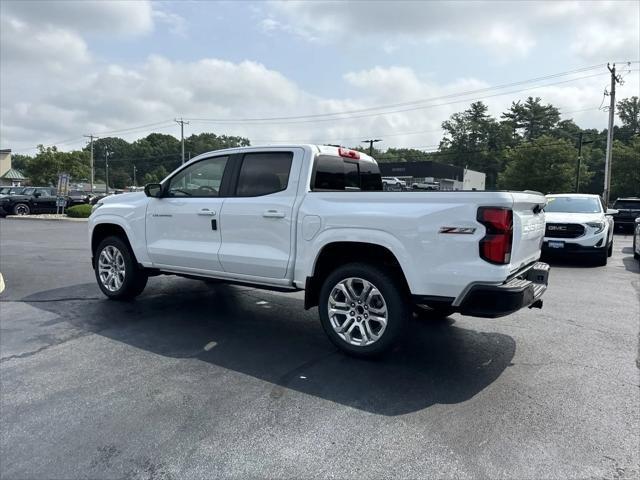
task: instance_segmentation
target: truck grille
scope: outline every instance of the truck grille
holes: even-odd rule
[[[555,238],[576,238],[582,236],[584,233],[584,226],[579,224],[555,223],[547,223],[545,230],[545,236]]]

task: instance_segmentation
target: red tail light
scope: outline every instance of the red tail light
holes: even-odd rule
[[[486,227],[486,234],[484,238],[480,240],[479,249],[481,258],[491,263],[498,264],[508,264],[510,261],[513,236],[513,213],[511,209],[499,207],[479,207],[477,215],[477,220]]]
[[[360,156],[359,152],[352,150],[340,147],[339,148],[338,150],[339,156],[347,158],[355,159],[359,159],[361,157]]]

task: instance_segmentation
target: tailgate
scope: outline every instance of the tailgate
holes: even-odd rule
[[[511,273],[539,259],[541,247],[545,229],[545,221],[543,209],[546,204],[546,198],[541,194],[533,192],[513,192],[513,238],[510,268]]]

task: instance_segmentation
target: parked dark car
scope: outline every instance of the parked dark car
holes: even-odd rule
[[[613,216],[616,229],[621,229],[630,230],[633,228],[635,219],[640,217],[640,198],[634,197],[628,198],[620,198],[616,200],[612,208],[619,212]]]
[[[634,227],[633,246],[633,250],[634,258],[640,261],[640,217],[635,219]]]
[[[0,197],[0,216],[12,215],[27,215],[35,213],[56,213],[56,189],[52,187],[27,187],[19,194],[17,194]]]
[[[19,194],[27,187],[17,186],[6,186],[4,187],[0,187],[0,195],[12,195]]]
[[[82,204],[86,204],[90,203],[91,195],[86,192],[79,190],[70,190],[66,198],[67,201],[66,206],[69,207]]]

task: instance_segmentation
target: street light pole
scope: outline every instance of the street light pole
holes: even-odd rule
[[[577,168],[576,172],[575,191],[577,193],[579,193],[580,172],[581,168],[582,156],[582,148],[583,144],[587,144],[594,143],[594,140],[583,141],[583,132],[579,132],[578,149]]]
[[[108,149],[106,149],[105,152],[105,193],[108,194],[109,192],[109,183],[108,170],[109,166],[108,161],[110,153]]]
[[[367,139],[369,140],[364,140],[360,143],[369,143],[369,155],[372,156],[373,150],[373,144],[382,141],[381,139]]]

